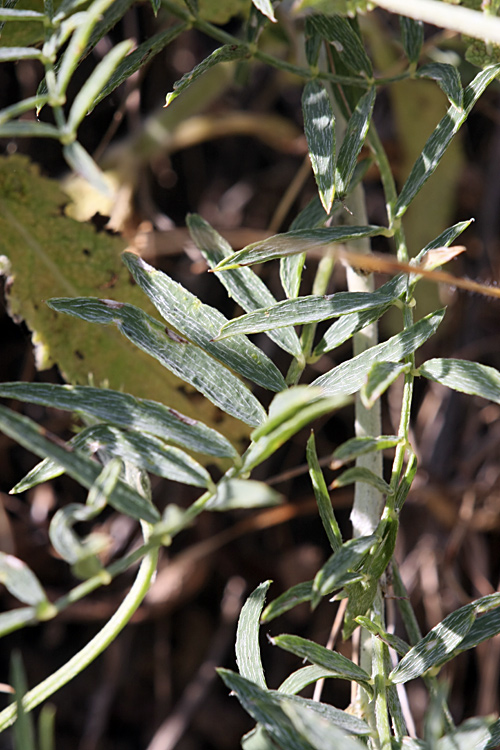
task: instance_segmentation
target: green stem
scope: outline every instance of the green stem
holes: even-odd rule
[[[380,750],[391,750],[392,737],[389,719],[386,677],[387,655],[387,646],[378,638],[371,636],[372,640],[372,677],[375,691],[374,700],[374,710],[378,741]],[[372,612],[372,619],[383,626],[384,620],[384,607],[380,589],[375,599]]]
[[[343,86],[355,86],[363,89],[367,89],[374,85],[386,85],[391,82],[403,80],[411,75],[408,71],[389,78],[373,79],[338,75],[327,71],[311,71],[311,69],[295,65],[260,50],[253,44],[247,44],[249,55],[255,59],[267,65],[307,80],[318,78]],[[243,42],[239,38],[228,33],[199,17],[194,17],[185,9],[167,0],[163,0],[162,5],[176,17],[190,23],[195,28],[222,43],[241,46]]]
[[[288,385],[293,385],[297,383],[307,363],[310,359],[311,354],[317,327],[317,323],[305,324],[302,331],[301,339],[302,357],[294,359],[291,364],[287,374],[286,381]],[[331,276],[334,268],[335,262],[334,256],[329,255],[325,255],[320,260],[317,268],[312,290],[312,294],[321,296],[326,293]]]
[[[101,654],[117,636],[129,621],[140,605],[150,587],[156,568],[159,548],[157,547],[146,555],[141,565],[137,576],[131,589],[115,613],[97,635],[82,649],[58,670],[27,693],[23,699],[24,711],[29,712],[39,705],[81,672]],[[17,714],[16,705],[11,705],[0,713],[0,731],[11,725],[15,722]]]

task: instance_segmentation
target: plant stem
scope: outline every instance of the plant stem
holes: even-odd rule
[[[488,14],[461,6],[444,3],[439,0],[374,0],[378,6],[395,13],[426,22],[436,26],[458,32],[488,42],[500,44],[500,18],[496,18]]]
[[[145,558],[141,564],[138,574],[131,589],[115,613],[97,635],[62,667],[40,683],[26,694],[23,699],[24,711],[29,712],[53,694],[81,672],[101,654],[117,636],[129,621],[140,605],[150,586],[156,569],[159,548],[155,547]],[[11,725],[15,722],[17,713],[16,705],[12,705],[0,713],[0,731]]]

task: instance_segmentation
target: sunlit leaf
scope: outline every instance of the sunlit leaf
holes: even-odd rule
[[[338,242],[348,242],[360,238],[383,234],[387,231],[383,227],[375,226],[340,226],[331,228],[322,227],[309,229],[293,230],[287,233],[277,235],[252,244],[230,256],[216,266],[215,270],[219,271],[231,269],[240,266],[250,265],[297,254]]]
[[[500,404],[500,372],[494,368],[471,361],[455,359],[436,359],[427,360],[419,369],[418,373],[423,376],[457,391],[482,397]]]
[[[342,536],[336,519],[334,513],[330,497],[324,477],[318,460],[313,431],[307,443],[306,455],[309,468],[309,472],[321,520],[331,546],[334,551],[339,550],[342,545]]]
[[[314,15],[311,18],[311,25],[325,40],[332,44],[341,57],[345,64],[353,73],[366,77],[371,77],[373,73],[371,61],[366,52],[362,42],[353,29],[348,20],[337,14],[328,16]]]
[[[306,659],[313,664],[329,669],[332,673],[336,673],[338,678],[354,681],[362,685],[372,695],[372,690],[370,677],[365,670],[355,664],[349,659],[338,653],[330,650],[314,642],[298,636],[290,635],[280,635],[270,639],[271,643],[303,659]]]
[[[0,581],[12,595],[22,602],[36,607],[41,604],[47,602],[47,597],[38,579],[26,564],[18,558],[12,555],[0,551]]]
[[[366,555],[378,540],[378,536],[371,535],[350,540],[342,545],[339,551],[333,553],[316,575],[313,584],[313,603],[318,603],[321,597],[330,594],[337,589],[352,581],[353,577],[351,573],[356,572]]]
[[[146,433],[199,453],[204,453],[209,455],[235,457],[236,452],[232,445],[218,432],[195,420],[157,402],[136,398],[129,394],[86,386],[55,385],[49,384],[16,382],[18,383],[0,383],[0,397],[11,398],[90,416],[115,425],[142,433]]]
[[[89,154],[77,140],[63,147],[63,154],[66,161],[71,168],[73,170],[82,177],[95,189],[105,197],[110,197],[111,193],[110,187],[103,173]]]
[[[277,22],[272,5],[271,0],[252,0],[253,5],[264,15],[273,22]]]
[[[156,320],[134,306],[107,300],[83,298],[60,298],[51,300],[47,304],[54,310],[78,317],[87,322],[116,325],[123,335],[179,377],[196,388],[221,409],[249,424],[256,426],[263,421],[265,414],[261,405],[244,384],[226,368],[198,347],[183,339]]]
[[[285,411],[270,415],[268,420],[263,423],[263,432],[257,432],[258,437],[254,434],[254,440],[243,457],[244,470],[250,470],[263,461],[272,454],[292,436],[304,427],[325,414],[329,414],[345,405],[348,401],[343,396],[330,398],[318,398],[316,393],[312,392],[312,398],[305,400],[304,405],[298,409],[291,410],[291,414],[284,419]],[[278,395],[280,403],[285,403],[287,391]],[[299,392],[299,396],[303,395]]]
[[[212,67],[220,63],[228,62],[243,59],[249,55],[246,45],[239,45],[227,44],[217,49],[175,83],[172,91],[166,97],[166,102],[165,106],[169,106],[177,96],[183,92],[195,80]]]
[[[449,144],[467,118],[474,105],[489,84],[493,81],[500,71],[500,63],[486,68],[478,74],[464,91],[463,108],[459,109],[452,104],[449,109],[428,140],[421,154],[415,163],[405,183],[396,203],[395,213],[396,219],[402,216],[415,196],[437,167]]]
[[[336,469],[344,464],[356,459],[357,457],[374,451],[385,450],[385,449],[395,447],[402,439],[397,436],[387,435],[383,435],[378,437],[364,436],[350,439],[338,447],[333,454],[331,468]]]
[[[329,712],[321,712],[317,709],[322,705],[328,708],[325,704],[319,704],[314,701],[295,697],[282,702],[282,708],[292,721],[297,730],[302,732],[315,750],[337,750],[341,747],[345,750],[363,750],[366,746],[341,730],[332,719]]]
[[[325,394],[333,395],[342,393],[351,394],[359,390],[362,386],[371,368],[376,361],[383,360],[393,362],[398,362],[416,350],[436,331],[444,316],[445,310],[439,310],[434,313],[428,315],[401,333],[397,334],[385,342],[374,346],[331,370],[313,381],[312,386],[321,386]]]
[[[444,63],[428,63],[417,70],[416,76],[420,78],[429,78],[435,80],[443,91],[449,100],[457,109],[462,109],[463,103],[464,95],[458,70],[455,66]]]
[[[94,461],[81,454],[71,450],[54,436],[50,436],[44,429],[25,417],[21,416],[10,410],[0,407],[0,430],[15,440],[24,447],[42,458],[48,457],[60,464],[64,467],[66,472],[83,486],[90,489],[100,473],[102,467]],[[144,498],[127,485],[119,481],[109,501],[115,509],[136,519],[144,519],[152,524],[159,519],[159,515],[155,508]]]
[[[368,374],[367,379],[360,392],[362,401],[366,408],[370,409],[383,394],[387,389],[401,374],[409,372],[411,366],[407,363],[399,363],[380,361],[374,364]]]
[[[471,603],[453,612],[437,625],[405,655],[394,670],[390,673],[389,678],[393,683],[404,683],[422,675],[433,667],[438,666],[445,662],[460,644],[471,628],[475,618],[475,605]]]
[[[206,510],[219,511],[224,511],[234,509],[267,507],[279,504],[283,501],[283,496],[265,483],[253,480],[227,479],[218,483],[217,487],[217,491],[213,498],[204,506]]]
[[[311,601],[313,594],[313,581],[308,581],[295,585],[279,596],[268,605],[264,610],[261,618],[262,622],[269,622],[298,605],[305,602]]]
[[[135,280],[151,300],[164,319],[178,331],[181,335],[236,372],[270,390],[279,391],[285,388],[286,384],[281,374],[274,364],[259,348],[243,337],[228,341],[219,342],[214,340],[218,332],[228,320],[216,309],[203,303],[181,285],[162,272],[155,269],[133,253],[125,253],[123,257]]]
[[[373,293],[363,292],[339,292],[328,295],[310,295],[276,303],[272,306],[258,310],[231,320],[222,327],[218,335],[217,339],[244,333],[249,334],[268,330],[288,325],[298,325],[323,321],[333,317],[346,315],[392,304],[399,295],[393,291],[396,285],[386,288],[382,287]]]
[[[263,689],[256,684],[227,669],[217,669],[218,673],[226,685],[237,697],[244,709],[259,723],[282,750],[313,750],[311,746],[303,736],[298,733],[294,725],[282,709],[279,694]]]
[[[386,494],[390,492],[390,487],[387,482],[369,469],[365,467],[352,467],[354,468],[347,469],[332,482],[331,487],[333,489],[350,485],[359,482],[367,484],[373,487],[383,494]]]
[[[360,98],[348,123],[344,137],[338,155],[335,176],[335,184],[338,195],[342,197],[347,194],[356,165],[357,159],[367,135],[375,100],[375,89],[372,88]]]
[[[302,97],[302,107],[304,122],[304,127],[310,157],[322,204],[327,213],[331,210],[335,192],[335,120],[329,96],[325,87],[319,81],[313,80],[306,83]]]
[[[276,304],[276,300],[264,282],[250,268],[241,268],[215,274],[226,289],[231,297],[247,312]],[[199,215],[193,214],[187,217],[186,222],[193,240],[204,256],[212,269],[215,265],[233,253],[231,246],[206,222]],[[269,337],[282,348],[286,351],[296,356],[301,356],[301,346],[297,335],[292,328],[286,328],[279,331],[268,332]]]
[[[266,683],[261,659],[259,642],[260,626],[260,616],[264,605],[265,597],[271,581],[266,581],[258,586],[248,598],[243,606],[239,617],[236,640],[236,659],[240,675],[265,689]]]
[[[401,31],[401,36],[404,49],[410,63],[417,63],[419,58],[424,40],[424,30],[422,22],[405,16],[399,16],[399,23]]]

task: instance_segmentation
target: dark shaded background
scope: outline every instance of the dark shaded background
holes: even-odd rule
[[[57,708],[57,749],[88,750],[232,750],[253,724],[212,671],[214,666],[232,667],[236,619],[244,597],[262,580],[273,579],[272,598],[295,583],[311,578],[329,553],[304,466],[305,433],[298,435],[261,469],[256,477],[270,479],[288,503],[275,511],[203,515],[164,552],[159,577],[133,622],[100,659],[50,700]],[[414,443],[419,459],[419,473],[404,511],[396,555],[424,632],[457,607],[497,589],[500,569],[499,406],[446,391],[441,386],[418,383],[413,418]],[[185,236],[161,231],[183,226],[186,212],[197,211],[242,246],[269,228],[283,195],[302,166],[305,153],[301,136],[300,87],[297,81],[259,65],[237,73],[246,83],[230,85],[207,111],[215,115],[233,111],[279,114],[298,129],[273,147],[251,134],[214,139],[208,135],[202,142],[171,155],[161,152],[144,165],[137,181],[133,212],[124,229],[128,237],[148,237],[148,258],[229,316],[233,310]],[[469,253],[451,265],[453,273],[494,282],[499,277],[500,131],[499,87],[494,83],[483,97],[461,133],[465,161],[455,190],[453,222],[475,216],[477,220],[463,237]],[[55,558],[48,541],[48,525],[55,508],[85,498],[84,492],[66,477],[21,496],[8,496],[9,489],[35,464],[34,458],[0,434],[0,549],[17,555],[33,569],[54,598],[75,585],[66,564]],[[212,41],[192,30],[154,60],[145,75],[107,99],[81,127],[81,140],[90,153],[98,149],[111,126],[115,143],[139,130],[146,116],[161,107],[173,81],[216,47]],[[124,596],[132,578],[132,572],[67,610],[56,621],[20,631],[2,640],[0,681],[7,681],[11,650],[20,648],[31,687],[35,685],[81,648],[102,626]],[[439,291],[450,307],[443,328],[419,355],[469,358],[500,368],[499,303],[445,289]],[[498,711],[499,638],[453,661],[444,671],[451,684],[450,704],[455,720]],[[57,371],[35,372],[28,330],[12,322],[2,300],[0,379],[61,382]],[[312,615],[304,605],[263,629],[263,635],[290,631],[326,644],[338,605],[324,602]],[[35,62],[0,66],[0,108],[34,92],[40,72]],[[2,141],[2,153],[22,152],[31,156],[48,176],[59,177],[67,171],[56,142]],[[347,408],[318,427],[318,453],[324,459],[352,433],[352,411]],[[388,96],[379,96],[375,118],[397,175],[401,145]],[[295,658],[271,646],[263,636],[262,651],[269,686],[275,687],[300,664]],[[135,7],[113,33],[113,41],[129,36],[144,39],[158,26],[147,6]],[[102,522],[102,530],[113,536],[116,556],[137,542],[137,528],[126,519],[110,514]],[[14,407],[65,438],[71,434],[71,419],[56,411],[13,403]],[[196,497],[192,490],[153,479],[154,498],[160,508],[173,501],[185,506]],[[382,195],[376,172],[370,171],[365,182],[370,222],[384,221]],[[401,386],[398,381],[384,404],[384,432],[397,432]],[[277,229],[284,229],[315,192],[309,175]],[[351,491],[340,490],[331,495],[344,534],[348,539]],[[417,680],[407,687],[418,727],[427,705],[424,686]],[[351,700],[347,683],[330,681],[322,698],[344,708]],[[261,269],[274,292],[280,295],[276,263]],[[100,49],[82,65],[73,94],[95,64]],[[284,373],[289,362],[265,341],[264,345]],[[317,260],[309,260],[303,290],[307,294]],[[326,369],[350,354],[347,347],[319,367]],[[5,610],[17,604],[2,590],[1,605]],[[343,288],[343,271],[336,271],[332,288]],[[0,736],[0,748],[12,747],[8,731]],[[389,618],[397,619],[395,600],[388,599]],[[350,644],[337,643],[337,649],[349,656]],[[437,291],[427,284],[425,294],[432,301]],[[165,720],[169,722],[150,746],[155,733]]]

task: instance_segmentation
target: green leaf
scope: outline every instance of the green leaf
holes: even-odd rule
[[[293,298],[298,296],[306,257],[306,253],[300,253],[295,255],[284,257],[280,259],[280,278],[282,286],[288,298]],[[323,225],[328,217],[322,205],[318,195],[317,194],[295,218],[290,225],[290,230],[306,229],[318,226]],[[335,201],[332,210],[337,206]],[[308,22],[306,18],[306,27]]]
[[[22,10],[2,7],[0,10],[0,21],[32,21],[36,20],[44,23],[46,17],[45,14],[32,10],[20,9]]]
[[[111,456],[116,456],[141,468],[148,472],[177,482],[181,482],[189,485],[208,488],[213,484],[209,474],[205,468],[183,451],[178,448],[166,445],[162,441],[135,431],[123,432],[117,428],[106,425],[96,425],[90,427],[78,434],[74,440],[75,444],[84,442],[89,450],[103,450]]]
[[[51,309],[75,316],[88,322],[116,325],[122,334],[142,350],[148,353],[168,369],[201,392],[221,409],[248,424],[256,426],[263,421],[265,413],[259,402],[240,380],[222,365],[198,347],[186,341],[138,308],[110,300],[101,300],[85,298],[55,298],[47,303]]]
[[[12,555],[0,551],[0,581],[14,597],[25,604],[37,607],[41,604],[49,603],[47,597],[38,579],[35,575],[25,563]]]
[[[500,631],[500,607],[498,607],[476,618],[471,628],[459,645],[457,649],[457,654],[475,647],[479,644],[497,635]]]
[[[70,450],[56,438],[30,420],[0,406],[0,430],[16,441],[24,447],[42,458],[48,457],[60,464],[64,467],[66,472],[83,486],[90,489],[100,473],[100,466],[94,461],[81,454]],[[120,480],[110,498],[110,504],[117,510],[136,519],[143,519],[151,523],[157,522],[159,515],[155,508],[144,498]]]
[[[306,83],[302,97],[302,107],[304,122],[304,128],[307,141],[309,154],[321,201],[325,211],[329,213],[332,207],[335,191],[335,120],[329,96],[325,87],[319,81],[313,80]]]
[[[375,226],[339,226],[327,228],[323,227],[299,230],[293,230],[287,233],[277,235],[252,244],[230,256],[216,266],[215,271],[229,270],[236,267],[260,263],[304,252],[338,242],[347,242],[360,238],[383,234],[387,231],[383,227]]]
[[[314,14],[311,18],[311,25],[316,31],[321,36],[332,45],[342,58],[343,62],[352,72],[365,78],[371,78],[373,74],[372,64],[359,37],[355,32],[347,19],[339,15],[323,16]]]
[[[329,711],[319,711],[320,706],[324,706],[326,710],[331,707],[311,700],[295,697],[282,702],[282,708],[292,721],[297,730],[303,734],[316,750],[336,750],[340,747],[344,750],[364,750],[366,745],[357,741],[338,727],[333,719],[338,718]]]
[[[371,731],[366,722],[361,719],[342,710],[337,709],[330,705],[318,701],[297,696],[292,691],[288,691],[287,695],[283,695],[282,706],[290,705],[297,706],[307,710],[307,715],[316,714],[329,722],[330,727],[338,728],[350,734],[363,735],[368,735]],[[336,676],[328,670],[314,666],[306,667],[298,671],[314,670],[318,675],[321,670],[321,672],[325,678]],[[277,692],[285,694],[283,687],[284,682]],[[310,739],[309,735],[306,736]]]
[[[342,444],[334,451],[333,455],[332,468],[337,469],[344,464],[354,460],[360,456],[376,451],[396,447],[403,439],[394,435],[383,435],[378,437],[364,436],[350,439]]]
[[[27,691],[27,683],[26,676],[20,652],[16,650],[12,654],[10,668],[10,681],[14,688],[15,692],[15,702],[17,709],[17,715],[13,730],[13,735],[14,747],[24,750],[36,750],[33,716],[24,708],[23,699]]]
[[[323,41],[321,37],[315,30],[311,23],[311,16],[306,16],[304,37],[305,35],[305,50],[307,62],[310,68],[318,67],[318,62],[322,41]]]
[[[363,686],[371,696],[373,693],[370,677],[366,671],[341,654],[332,651],[312,641],[293,635],[280,635],[270,639],[271,643],[297,656],[321,667],[327,668],[339,678],[354,681]]]
[[[32,624],[37,621],[37,608],[32,606],[5,611],[0,613],[0,638],[13,632],[29,624]]]
[[[374,635],[379,638],[391,648],[397,652],[400,656],[404,656],[410,649],[410,646],[404,641],[398,637],[385,631],[381,626],[367,617],[363,616],[358,616],[356,619],[357,623]]]
[[[282,708],[279,694],[270,691],[264,690],[256,684],[229,670],[223,669],[216,669],[219,675],[227,686],[236,696],[247,713],[261,725],[281,750],[313,750],[312,746],[297,730]]]
[[[216,494],[204,506],[206,510],[215,511],[224,511],[232,509],[253,508],[267,507],[280,504],[283,500],[282,495],[271,488],[266,483],[252,480],[229,479],[218,482]]]
[[[458,69],[453,65],[442,63],[430,63],[423,66],[416,71],[416,77],[421,78],[429,78],[436,81],[447,97],[452,105],[458,109],[463,108],[464,94]]]
[[[347,194],[356,165],[358,157],[369,130],[376,93],[374,87],[360,98],[348,123],[342,144],[338,154],[335,176],[335,184],[337,193],[340,199]]]
[[[141,468],[150,473],[181,483],[207,488],[212,486],[212,480],[205,468],[183,451],[167,445],[158,439],[133,431],[123,432],[117,428],[106,425],[93,425],[79,432],[68,444],[75,449],[90,454],[104,451],[111,457],[116,456]],[[35,485],[48,481],[62,474],[64,469],[46,458],[42,463],[35,467],[11,490],[11,494],[23,492]]]
[[[309,398],[307,392],[309,388],[305,385],[296,393],[292,391],[290,402],[287,398],[289,390],[275,396],[276,407],[272,412],[271,408],[268,420],[263,423],[262,429],[253,433],[253,442],[243,457],[244,470],[249,471],[273,453],[293,435],[312,421],[343,406],[348,402],[343,398],[318,398],[317,392],[311,391]],[[300,406],[301,399],[304,405]],[[296,394],[297,398],[293,398]]]
[[[265,608],[261,618],[262,623],[269,622],[298,605],[306,602],[311,601],[313,593],[313,581],[309,581],[297,584],[289,589],[274,600]]]
[[[89,493],[86,505],[71,503],[63,507],[54,514],[49,529],[50,540],[57,553],[72,566],[73,573],[80,578],[86,579],[96,575],[104,569],[97,556],[106,542],[100,536],[91,534],[82,542],[73,529],[74,524],[80,522],[89,522],[102,512],[117,484],[122,467],[120,459],[114,459],[105,466],[96,480]]]
[[[364,383],[368,373],[375,362],[381,360],[397,362],[415,351],[431,336],[435,333],[445,314],[446,310],[442,309],[428,315],[401,333],[397,334],[385,342],[374,346],[331,370],[313,381],[312,385],[321,387],[324,393],[329,395],[354,393],[360,389]]]
[[[292,298],[297,297],[299,293],[303,270],[305,265],[306,257],[306,252],[286,257],[280,259],[280,280],[287,297]]]
[[[401,374],[410,372],[411,366],[409,363],[399,363],[380,361],[373,365],[368,374],[367,379],[360,392],[361,399],[365,407],[368,409],[372,408],[375,403],[383,394],[387,389]]]
[[[320,357],[324,354],[338,347],[353,336],[357,332],[378,319],[390,308],[391,304],[386,305],[373,308],[363,312],[358,312],[343,316],[328,328],[315,348],[313,353],[314,357]]]
[[[199,299],[165,274],[155,269],[133,253],[125,253],[123,259],[135,280],[151,300],[164,319],[180,333],[203,350],[239,374],[270,390],[279,391],[286,387],[284,378],[270,359],[257,347],[245,338],[221,342],[213,341],[220,329],[228,320],[215,308],[201,303]]]
[[[109,81],[119,64],[123,59],[133,48],[133,42],[128,39],[114,46],[111,50],[99,63],[92,72],[80,89],[74,100],[69,113],[66,126],[69,133],[75,133],[81,122],[94,107],[97,98]]]
[[[253,729],[241,738],[241,746],[242,750],[276,750],[276,745],[272,741],[261,725],[257,724]]]
[[[336,519],[334,513],[330,497],[324,477],[318,460],[313,431],[307,443],[306,454],[307,461],[309,468],[309,472],[321,520],[331,546],[334,552],[340,549],[342,545],[342,536]]]
[[[88,111],[92,111],[94,107],[110,94],[133,74],[147,64],[160,52],[184,31],[188,28],[188,25],[182,23],[174,26],[153,36],[141,44],[121,61],[105,85],[95,98],[92,106]],[[161,4],[158,1],[158,9]]]
[[[290,695],[294,695],[300,692],[306,687],[320,680],[327,678],[331,676],[335,677],[337,673],[333,673],[329,670],[315,665],[310,665],[302,668],[290,674],[282,683],[278,689],[278,692]]]
[[[273,22],[277,22],[272,5],[271,0],[252,0],[253,5],[264,15]]]
[[[424,40],[424,30],[422,21],[415,20],[404,16],[399,16],[399,22],[403,47],[409,62],[414,64],[418,62],[423,44]]]
[[[251,269],[241,268],[215,274],[233,299],[247,312],[264,307],[269,307],[276,304],[276,300],[266,285]],[[233,253],[231,246],[206,222],[198,214],[188,215],[186,222],[191,236],[212,269],[215,265]],[[279,331],[268,333],[269,337],[279,346],[294,356],[300,356],[302,352],[300,342],[293,328],[286,328]]]
[[[316,575],[313,584],[313,606],[320,602],[321,597],[331,594],[335,590],[341,588],[348,583],[352,582],[353,577],[352,573],[357,572],[364,558],[378,540],[378,536],[370,535],[369,536],[352,539],[342,545],[339,551],[333,553]]]
[[[486,750],[487,748],[497,746],[490,744],[495,734],[495,717],[474,717],[462,723],[459,727],[445,735],[436,742],[436,750],[472,750]]]
[[[209,69],[220,63],[229,62],[246,58],[249,54],[248,48],[244,45],[227,44],[217,49],[175,83],[171,92],[166,97],[166,102],[165,106],[169,106],[177,96],[181,93],[199,77]]]
[[[449,109],[428,140],[421,154],[415,163],[398,198],[395,209],[395,218],[399,218],[403,215],[415,196],[437,167],[449,144],[467,118],[475,103],[487,87],[495,78],[500,71],[500,63],[486,68],[477,75],[465,90],[464,97],[463,109],[457,109],[453,104]]]
[[[266,581],[258,586],[248,598],[242,608],[238,622],[236,641],[236,659],[240,675],[265,689],[267,687],[261,660],[259,640],[260,624],[260,617],[264,604],[266,594],[272,581]]]
[[[349,638],[357,627],[357,617],[365,615],[373,605],[379,586],[379,580],[367,572],[368,566],[364,566],[365,568],[363,578],[348,586],[348,599],[342,634],[345,641]]]
[[[242,333],[249,334],[289,325],[297,325],[320,322],[338,316],[343,316],[392,304],[399,296],[393,286],[388,288],[382,287],[373,293],[359,292],[339,292],[328,295],[310,295],[294,299],[284,300],[273,305],[236,318],[223,325],[217,336],[217,340]]]
[[[337,488],[347,486],[359,482],[367,484],[373,487],[383,494],[389,494],[391,491],[390,485],[372,471],[364,467],[353,467],[345,471],[332,482],[332,488]]]
[[[357,312],[344,316],[327,329],[323,337],[314,350],[314,355],[318,357],[342,344],[365,326],[381,317],[394,301],[405,293],[408,287],[408,281],[407,277],[400,275],[391,279],[372,294],[380,295],[381,305],[365,312]],[[386,301],[391,298],[391,302]]]
[[[34,137],[59,139],[61,135],[60,131],[54,126],[46,123],[31,121],[23,121],[15,120],[0,124],[0,138],[17,138],[26,137],[30,138]]]
[[[14,61],[30,59],[36,59],[40,60],[43,59],[43,54],[41,50],[33,47],[0,47],[0,62]]]
[[[141,433],[146,433],[196,452],[217,456],[234,458],[237,454],[232,445],[221,435],[213,429],[176,411],[157,402],[136,398],[128,394],[86,386],[54,385],[50,384],[17,382],[19,383],[0,383],[0,397],[16,399],[30,403],[34,403],[96,418],[115,425]]]
[[[417,457],[409,445],[406,446],[406,451],[408,455],[406,471],[397,488],[394,500],[394,507],[399,511],[401,510],[412,486],[418,466]]]
[[[66,161],[71,168],[73,170],[87,181],[94,188],[105,197],[111,197],[111,191],[103,173],[89,154],[77,140],[63,147],[63,155]]]
[[[22,100],[0,110],[0,126],[6,123],[11,119],[33,109],[40,108],[48,101],[48,96],[43,97],[33,96]],[[57,138],[59,137],[59,131],[51,125],[54,132],[52,137]],[[18,125],[22,124],[22,125],[26,124],[25,121],[17,121]],[[43,126],[45,123],[37,123]]]
[[[407,653],[396,667],[389,675],[389,679],[395,684],[407,682],[426,673],[429,669],[441,665],[451,657],[472,627],[475,617],[475,604],[471,603],[462,607],[449,615],[436,626]]]
[[[466,360],[437,358],[426,361],[418,370],[418,374],[454,390],[472,395],[479,396],[500,404],[500,372],[494,368]]]

